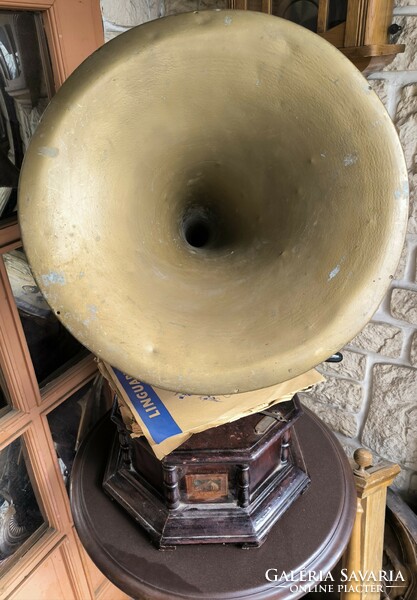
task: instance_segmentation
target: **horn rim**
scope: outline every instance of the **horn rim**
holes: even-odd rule
[[[374,116],[384,120],[383,131],[390,145],[392,160],[390,173],[396,181],[390,186],[399,192],[392,207],[391,223],[395,234],[386,236],[383,241],[385,245],[383,255],[375,272],[375,281],[351,299],[351,306],[344,311],[337,331],[332,324],[330,331],[323,330],[323,343],[318,344],[319,339],[309,340],[301,347],[292,348],[279,356],[270,356],[263,360],[256,360],[249,366],[220,365],[213,355],[205,373],[201,371],[196,375],[178,368],[178,349],[171,348],[170,361],[163,365],[153,362],[149,368],[134,361],[131,351],[128,361],[124,359],[119,349],[116,354],[109,354],[74,326],[74,321],[60,311],[60,289],[59,275],[57,281],[46,281],[42,276],[45,271],[44,265],[40,266],[37,257],[27,207],[37,168],[41,160],[52,160],[51,156],[42,156],[41,149],[50,147],[48,140],[51,135],[52,121],[64,113],[78,86],[83,85],[97,64],[102,65],[110,54],[111,45],[129,45],[125,36],[141,36],[143,45],[151,45],[160,34],[159,25],[168,18],[152,23],[148,23],[124,35],[122,40],[115,40],[109,43],[107,48],[98,51],[80,67],[64,86],[47,111],[25,157],[19,191],[19,215],[24,245],[38,284],[57,316],[70,332],[90,350],[119,369],[158,387],[190,393],[223,394],[246,391],[267,387],[297,376],[315,366],[342,347],[360,331],[372,317],[389,286],[402,250],[408,213],[407,171],[402,151],[394,126],[386,116],[385,110],[375,95]],[[186,31],[195,24],[206,27],[232,18],[234,24],[242,21],[244,27],[255,21],[272,27],[270,18],[260,14],[250,15],[244,11],[208,11],[203,13],[191,13],[175,16],[176,33]],[[318,45],[344,73],[349,73],[351,84],[356,93],[366,93],[367,83],[344,56],[324,40],[296,25],[285,22],[285,26],[295,38],[310,38],[310,44]],[[200,348],[204,354],[204,343],[201,339],[193,350]],[[283,29],[281,24],[277,29],[282,34]],[[51,284],[58,299],[51,292]],[[349,325],[346,331],[346,321]]]

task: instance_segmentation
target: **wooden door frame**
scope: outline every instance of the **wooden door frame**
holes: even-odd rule
[[[99,0],[79,0],[75,2],[68,0],[0,0],[0,9],[41,11],[50,52],[55,83],[55,88],[58,89],[75,68],[88,56],[104,43],[102,21]]]
[[[3,297],[0,303],[0,366],[3,370],[8,387],[14,399],[14,409],[1,418],[0,435],[0,448],[4,446],[11,430],[24,429],[27,423],[25,417],[36,404],[42,411],[56,403],[59,398],[69,395],[69,390],[73,391],[82,386],[95,370],[93,359],[91,355],[70,369],[44,388],[41,398],[25,337],[3,262],[0,260],[0,285],[3,291]],[[28,10],[40,12],[42,17],[48,44],[56,91],[79,64],[104,43],[103,28],[99,0],[0,0],[0,10]],[[22,245],[19,225],[16,218],[12,217],[0,223],[0,258],[2,254]]]

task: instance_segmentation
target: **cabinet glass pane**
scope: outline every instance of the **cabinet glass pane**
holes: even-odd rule
[[[3,374],[0,369],[0,418],[6,413],[12,404]]]
[[[0,389],[0,417],[2,413],[1,411],[5,408],[7,408],[9,404],[8,399],[4,393],[2,389]]]
[[[42,386],[83,357],[87,355],[87,351],[65,328],[59,321],[43,297],[33,277],[23,250],[19,249],[4,254],[3,258],[23,328],[38,382]]]
[[[40,509],[28,472],[26,454],[23,440],[20,437],[0,451],[0,574],[7,569],[14,556],[18,556],[39,538],[36,532],[40,533],[44,528],[45,521]]]
[[[68,490],[69,480],[76,451],[84,438],[94,425],[111,407],[111,395],[106,392],[103,386],[101,376],[97,376],[54,409],[48,415],[48,421],[63,479]]]
[[[317,25],[319,4],[319,0],[272,0],[272,14],[291,21],[303,26],[313,31],[317,31]],[[347,0],[330,0],[328,11],[327,29],[331,29],[346,20],[347,8]],[[263,4],[262,0],[248,0],[247,6],[248,10],[263,11]]]
[[[24,154],[30,139],[52,95],[52,79],[49,55],[39,13],[31,11],[0,11],[0,219],[10,216],[16,211],[17,189],[18,177]]]

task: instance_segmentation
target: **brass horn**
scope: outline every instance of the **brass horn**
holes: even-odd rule
[[[166,18],[135,28],[108,43],[84,62],[55,95],[30,145],[24,163],[19,192],[19,214],[25,248],[41,291],[66,327],[94,353],[125,372],[160,387],[192,393],[223,394],[260,388],[294,377],[322,361],[352,338],[370,319],[392,279],[403,245],[408,207],[407,173],[401,148],[392,121],[365,79],[340,52],[316,35],[285,20],[253,12],[209,11]]]

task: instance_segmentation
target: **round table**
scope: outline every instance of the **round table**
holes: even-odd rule
[[[115,428],[108,415],[96,425],[84,441],[75,459],[71,480],[71,503],[75,526],[83,544],[94,563],[115,585],[134,598],[141,599],[173,600],[177,598],[198,600],[253,599],[294,600],[303,596],[315,585],[316,581],[290,581],[280,577],[283,572],[289,577],[307,579],[310,571],[326,573],[334,567],[346,547],[352,530],[356,506],[356,496],[351,468],[342,448],[330,430],[308,410],[304,413],[295,426],[311,481],[309,488],[280,518],[261,547],[245,550],[233,545],[218,545],[214,544],[179,546],[174,550],[161,551],[152,546],[146,534],[118,504],[110,499],[102,489],[102,479]]]

